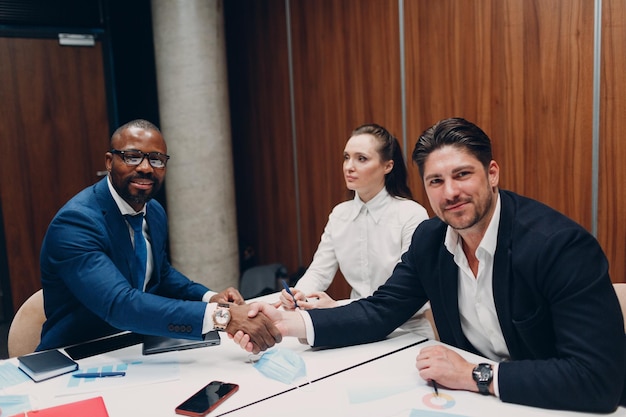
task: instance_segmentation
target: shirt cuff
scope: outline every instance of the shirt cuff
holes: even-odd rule
[[[203,301],[209,303],[210,303],[210,298],[219,293],[209,290],[203,295],[202,300]]]
[[[304,321],[305,326],[306,338],[307,343],[311,346],[313,346],[315,337],[314,327],[309,313],[305,310],[299,309],[295,310],[300,313]]]
[[[499,394],[498,375],[499,365],[497,362],[493,367],[493,379],[494,395],[499,398]]]
[[[217,303],[211,303],[207,302],[205,313],[203,320],[202,334],[205,334],[215,329],[214,328],[213,315],[217,307]],[[204,296],[203,299],[204,302]]]

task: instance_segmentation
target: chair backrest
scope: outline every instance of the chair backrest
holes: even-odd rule
[[[9,328],[7,344],[9,357],[14,357],[34,352],[40,342],[42,326],[46,319],[44,310],[43,291],[40,289],[28,298],[17,311]]]
[[[282,277],[287,278],[287,274],[286,269],[283,264],[277,263],[265,265],[252,267],[244,271],[240,280],[239,291],[245,299],[249,299],[272,293],[282,288],[276,281]]]
[[[613,285],[621,306],[623,317],[624,315],[625,323],[625,333],[626,331],[626,283],[614,283]]]
[[[429,322],[432,328],[435,339],[435,340],[440,341],[434,318],[431,308],[424,310],[424,316]]]

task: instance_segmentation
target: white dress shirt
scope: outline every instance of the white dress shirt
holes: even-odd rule
[[[458,266],[458,304],[462,329],[464,334],[471,343],[477,349],[485,356],[497,362],[509,359],[510,355],[499,323],[493,292],[493,276],[494,258],[496,249],[500,216],[500,198],[498,194],[495,211],[492,218],[475,254],[479,262],[477,277],[473,274],[462,248],[462,241],[458,233],[449,226],[445,238],[445,245],[448,251],[454,255],[454,261]],[[494,372],[494,387],[499,397],[497,381],[497,368]]]
[[[146,244],[147,257],[146,274],[142,290],[146,290],[145,289],[152,274],[153,268],[153,259],[151,247],[151,240],[149,235],[145,218],[147,210],[147,206],[146,205],[138,212],[133,209],[116,191],[111,182],[110,176],[109,175],[107,183],[112,196],[123,216],[128,215],[134,216],[142,212],[143,216],[142,230]],[[129,222],[126,221],[133,246],[135,241],[134,232]]]

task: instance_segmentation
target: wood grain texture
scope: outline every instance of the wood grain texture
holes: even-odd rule
[[[536,199],[568,215],[588,229],[591,225],[591,176],[593,57],[593,2],[581,0],[484,0],[468,2],[453,0],[430,1],[414,0],[406,2],[407,96],[408,130],[412,145],[423,130],[442,118],[460,116],[478,124],[492,139],[495,159],[501,166],[501,187]],[[422,182],[414,169],[414,185]]]
[[[294,149],[292,143],[289,85],[287,34],[284,0],[273,0],[260,2],[255,0],[235,0],[224,2],[225,12],[233,144],[239,236],[242,246],[251,246],[255,252],[255,259],[261,264],[281,262],[292,272],[298,268],[297,210],[295,198]]]
[[[41,287],[39,265],[41,243],[50,221],[58,209],[76,193],[97,180],[96,172],[104,168],[104,154],[108,148],[108,125],[101,42],[92,47],[61,47],[57,40],[37,39],[0,38],[0,115],[0,152],[4,157],[0,169],[0,193],[7,246],[7,253],[14,310],[33,293]]]
[[[400,52],[397,3],[384,0],[295,0],[291,3],[296,132],[297,136],[303,263],[308,266],[315,251],[332,207],[348,198],[342,172],[342,155],[345,144],[354,128],[362,124],[374,122],[383,125],[399,138],[402,128],[401,109]],[[332,297],[349,297],[349,286],[339,277],[328,290]]]
[[[501,187],[537,199],[573,218],[587,229],[591,230],[594,2],[582,0],[404,0],[408,150],[409,156],[420,132],[440,119],[457,115],[479,124],[493,140],[495,158],[501,166]],[[311,1],[290,0],[294,69],[296,146],[303,263],[309,264],[332,206],[347,198],[341,172],[341,152],[351,130],[360,123],[375,122],[385,125],[397,136],[401,135],[400,45],[397,3],[384,0]],[[625,281],[624,259],[626,254],[624,192],[619,166],[626,150],[620,139],[624,117],[624,41],[625,3],[615,0],[603,1],[601,137],[599,239],[610,260],[613,281]],[[256,131],[272,125],[272,138],[286,167],[292,151],[287,99],[288,78],[279,49],[286,49],[286,42],[276,33],[283,29],[284,1],[249,1],[249,32],[263,38],[239,44],[242,49],[260,49],[241,69],[255,82],[248,92],[250,102],[239,115],[233,112],[235,123],[246,125],[252,120],[263,120]],[[239,221],[255,234],[258,245],[274,247],[293,272],[298,242],[292,233],[296,216],[283,212],[276,214],[269,211]],[[243,160],[262,167],[244,167],[244,181],[252,181],[247,204],[238,203],[240,218],[257,199],[272,196],[271,190],[251,191],[259,183],[275,183],[293,190],[284,173],[274,174],[264,158],[255,158],[253,152]],[[409,164],[410,183],[417,200],[429,207],[416,166]],[[257,224],[276,222],[276,218],[284,219],[283,239],[275,232],[259,233]],[[263,93],[263,100],[258,99],[260,84],[270,85],[275,94]],[[292,195],[288,195],[285,204],[295,211]],[[262,255],[263,262],[274,261]]]
[[[598,238],[610,261],[610,272],[613,282],[626,282],[626,176],[623,169],[623,164],[626,159],[626,142],[623,138],[626,127],[626,65],[626,3],[618,0],[604,0],[602,4],[601,87],[599,189]]]

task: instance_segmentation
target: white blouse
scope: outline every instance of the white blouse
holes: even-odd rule
[[[355,192],[355,199],[337,204],[330,214],[318,247],[311,263],[306,272],[297,282],[296,288],[306,293],[317,291],[325,291],[331,284],[339,267],[347,282],[352,288],[350,298],[354,299],[368,296],[389,278],[400,257],[409,247],[413,233],[420,222],[428,218],[427,210],[415,201],[391,197],[384,187],[376,196],[365,204]]]
[[[332,282],[339,267],[351,289],[350,299],[364,298],[370,295],[391,276],[393,269],[409,246],[415,229],[422,221],[428,219],[428,214],[425,208],[413,200],[391,197],[384,187],[375,197],[365,204],[355,192],[355,199],[338,204],[331,212],[312,262],[305,273],[294,286],[306,294],[317,291],[326,291]],[[426,319],[417,317],[429,306],[428,304],[415,315],[419,322],[402,327],[432,338],[432,330]]]

